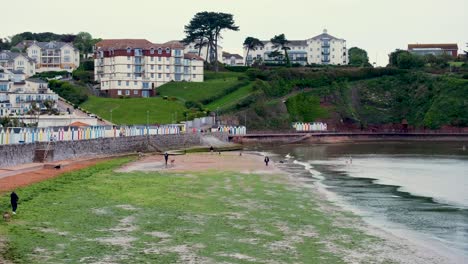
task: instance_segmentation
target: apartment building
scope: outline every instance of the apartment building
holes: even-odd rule
[[[241,55],[237,54],[232,54],[227,52],[223,52],[222,59],[224,65],[233,66],[244,66],[244,59]]]
[[[419,55],[426,55],[430,54],[435,55],[449,55],[453,57],[457,57],[458,55],[458,45],[455,43],[451,43],[447,44],[408,44],[408,51],[411,53]]]
[[[175,81],[202,82],[204,77],[203,63],[203,59],[196,55],[184,52],[184,45],[177,41],[173,41],[161,44],[156,44],[144,39],[108,39],[98,42],[95,46],[95,80],[101,84],[101,90],[104,95],[112,97],[118,97],[122,96],[133,97],[148,97],[156,95],[156,88],[168,82]]]
[[[33,76],[36,71],[35,67],[36,67],[35,61],[31,58],[25,54],[5,50],[0,52],[0,66],[7,70],[14,71],[21,71],[28,77]]]
[[[215,60],[215,52],[213,49],[209,49],[207,45],[204,45],[200,50],[195,42],[187,44],[183,44],[180,40],[179,42],[180,44],[184,46],[184,53],[187,54],[199,55],[203,60],[210,62],[214,62]],[[218,60],[222,60],[223,52],[223,47],[219,45],[218,46],[217,50],[218,56]]]
[[[30,78],[28,79],[25,78],[26,75],[20,71],[8,70],[0,66],[0,116],[9,116],[14,117],[27,115],[34,105],[40,109],[45,109],[45,102],[48,101],[56,108],[58,99],[58,95],[56,94],[48,88],[48,83],[42,80]]]
[[[289,47],[288,53],[291,63],[304,65],[311,64],[321,64],[344,65],[348,64],[348,53],[346,45],[346,40],[335,37],[329,34],[325,28],[322,34],[316,36],[305,40],[290,40],[286,46]],[[284,51],[280,50],[270,41],[262,41],[265,47],[259,47],[254,50],[250,50],[247,57],[247,50],[244,46],[244,57],[248,65],[251,65],[253,62],[258,61],[266,63],[279,63],[284,61]],[[281,56],[271,56],[274,51],[280,52]]]
[[[36,62],[36,72],[55,71],[67,71],[71,72],[80,66],[80,54],[78,49],[74,47],[72,43],[60,42],[55,41],[47,42],[28,41],[24,41],[16,45],[17,48],[21,50],[25,50],[28,56]]]

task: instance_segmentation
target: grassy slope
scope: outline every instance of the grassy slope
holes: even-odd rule
[[[158,88],[158,92],[159,92],[161,96],[169,96],[176,97],[182,100],[187,101],[200,101],[204,99],[212,97],[222,93],[226,89],[240,82],[235,78],[227,78],[225,79],[219,79],[209,80],[201,83],[179,82],[173,82],[165,84]]]
[[[176,112],[179,119],[182,119],[183,113],[186,109],[181,102],[164,100],[158,97],[149,98],[118,99],[94,97],[90,97],[88,101],[81,105],[81,107],[102,117],[110,121],[111,117],[110,111],[112,108],[112,122],[119,124],[146,124],[147,120],[146,112],[149,111],[149,124],[162,123],[170,123],[172,120],[172,115]]]
[[[205,106],[210,110],[214,110],[219,107],[221,109],[232,105],[249,95],[253,90],[253,83],[251,83],[246,86],[244,86],[233,92]]]
[[[331,216],[320,211],[315,196],[307,189],[285,185],[279,176],[270,175],[266,176],[213,172],[184,174],[146,173],[116,173],[112,170],[130,159],[124,158],[103,163],[91,168],[66,174],[60,177],[17,190],[20,196],[19,213],[9,225],[0,225],[0,234],[6,236],[9,242],[5,257],[17,263],[70,263],[102,261],[116,263],[173,263],[178,261],[187,262],[197,256],[195,262],[210,258],[212,262],[247,263],[253,262],[274,263],[342,263],[343,250],[362,250],[375,239],[353,229],[337,227],[333,222],[334,217],[341,217],[341,221],[348,222],[349,214],[336,212]],[[0,198],[1,210],[7,210],[8,199],[6,195]],[[235,258],[236,254],[249,257],[250,261]],[[326,245],[330,245],[336,252],[328,252]]]

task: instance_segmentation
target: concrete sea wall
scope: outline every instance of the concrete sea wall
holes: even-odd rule
[[[49,143],[43,142],[27,144],[4,145],[0,146],[0,168],[33,162],[35,157],[35,153],[39,150],[51,149],[48,155],[50,161],[106,155],[123,154],[139,151],[143,152],[156,151],[161,151],[186,148],[196,146],[202,146],[204,141],[204,135],[198,134],[180,134],[176,135],[158,135],[108,138],[103,138],[87,140],[73,141],[60,141]],[[224,142],[228,141],[227,135],[223,134],[209,134]],[[44,155],[44,151],[39,151],[40,155]]]

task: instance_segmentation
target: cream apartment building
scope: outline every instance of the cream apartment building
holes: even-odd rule
[[[95,80],[101,84],[101,90],[104,95],[112,97],[118,97],[122,96],[133,97],[148,97],[156,95],[156,88],[164,84],[172,81],[203,82],[204,76],[203,59],[197,55],[184,53],[184,45],[177,41],[173,41],[162,44],[156,44],[144,39],[109,39],[98,42],[95,46]]]
[[[55,71],[67,71],[71,72],[80,66],[80,57],[79,50],[74,47],[72,43],[60,42],[55,41],[47,42],[25,41],[15,46],[20,49],[25,49],[28,56],[36,62],[36,72]]]
[[[289,48],[288,53],[291,63],[297,63],[302,65],[313,64],[321,64],[344,65],[348,64],[348,53],[346,45],[346,40],[337,38],[329,34],[325,29],[322,34],[316,36],[305,40],[290,40],[287,46]],[[284,52],[275,48],[271,41],[263,41],[264,47],[259,47],[254,50],[250,50],[247,57],[247,49],[244,47],[244,57],[248,65],[251,65],[255,60],[267,63],[277,63],[283,59],[281,58],[274,58],[269,56],[270,53],[277,50],[282,54],[284,54]]]
[[[0,66],[7,70],[16,71],[20,71],[24,73],[28,77],[33,76],[36,72],[36,68],[35,70],[36,65],[34,60],[25,54],[15,52],[7,51],[0,51]]]

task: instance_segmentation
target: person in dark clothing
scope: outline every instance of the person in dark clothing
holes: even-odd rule
[[[266,165],[267,167],[269,162],[269,158],[267,155],[264,160],[264,161]]]
[[[17,205],[19,198],[17,194],[13,191],[10,196],[12,209],[14,215],[15,213],[16,215]]]
[[[212,154],[214,150],[213,146],[210,146],[210,151]]]
[[[165,163],[166,167],[167,167],[168,159],[169,155],[166,151],[164,155]]]

